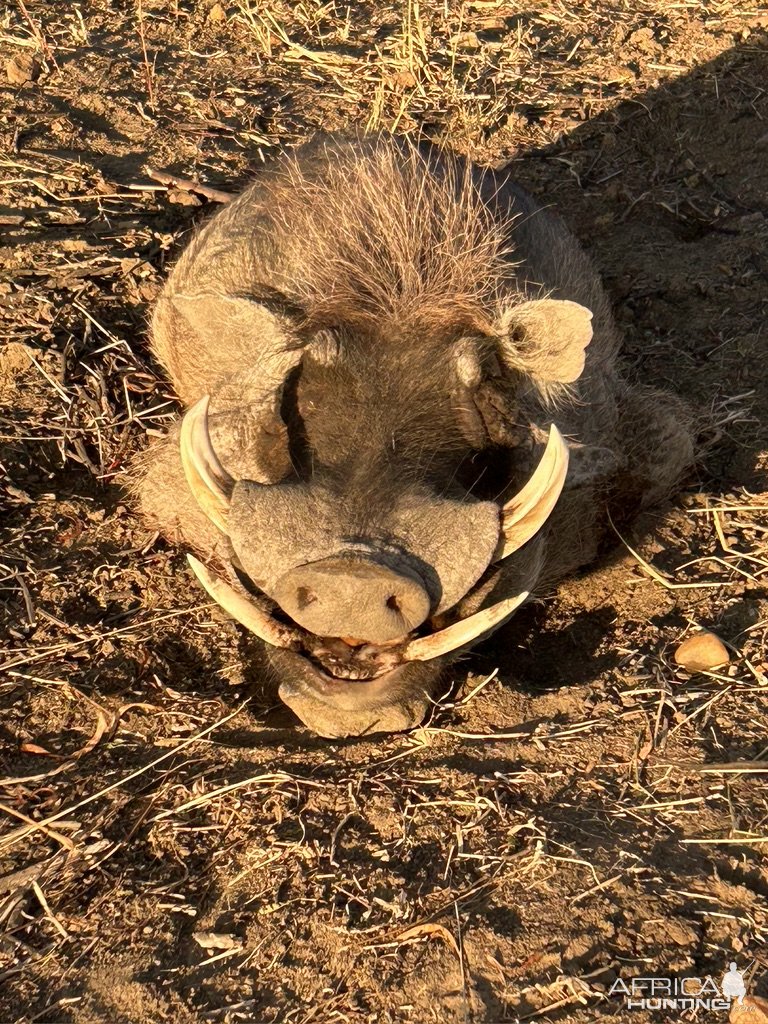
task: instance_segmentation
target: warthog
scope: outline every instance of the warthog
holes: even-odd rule
[[[145,455],[139,487],[144,513],[163,533],[192,549],[191,566],[208,595],[267,644],[283,701],[315,732],[331,737],[407,728],[421,722],[445,667],[461,652],[506,622],[522,604],[562,575],[594,558],[610,507],[625,514],[656,500],[671,488],[693,457],[685,408],[673,395],[625,382],[618,361],[619,336],[603,289],[588,259],[556,215],[542,209],[504,173],[482,171],[435,148],[380,136],[320,136],[263,170],[244,192],[218,212],[192,240],[172,271],[153,315],[153,346],[186,409],[180,423]]]

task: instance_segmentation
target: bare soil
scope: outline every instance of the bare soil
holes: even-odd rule
[[[721,977],[731,959],[746,969],[754,992],[768,994],[768,708],[768,552],[768,10],[761,4],[605,0],[420,4],[150,0],[28,0],[0,5],[0,488],[2,496],[0,707],[0,1021],[135,1024],[205,1021],[308,1024],[695,1019],[686,1011],[627,1010],[610,985],[642,975]],[[683,493],[646,517],[588,572],[565,583],[463,663],[426,727],[406,735],[332,743],[313,737],[277,704],[254,643],[203,600],[181,553],[149,534],[130,507],[128,460],[173,419],[177,405],[147,352],[147,316],[168,266],[212,203],[149,177],[149,166],[235,192],[258,164],[317,129],[350,126],[417,132],[496,166],[511,162],[521,183],[561,212],[600,267],[626,333],[627,359],[638,379],[675,388],[699,410],[701,458]],[[731,665],[691,677],[672,660],[678,641],[703,625],[732,645]]]

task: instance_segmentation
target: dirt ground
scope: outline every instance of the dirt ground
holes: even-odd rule
[[[768,996],[768,682],[765,641],[768,624],[768,8],[751,3],[647,0],[427,3],[212,0],[20,0],[0,5],[0,623],[0,1022],[204,1022],[301,1023],[728,1020],[727,1011],[629,1009],[611,986],[638,976],[721,976],[734,959],[756,993]],[[520,182],[563,214],[601,269],[623,327],[633,374],[677,389],[699,411],[701,458],[683,493],[645,518],[599,565],[562,586],[460,664],[455,686],[423,729],[404,735],[331,743],[312,736],[275,702],[253,642],[202,599],[181,553],[150,534],[131,509],[126,487],[127,460],[172,421],[177,406],[147,352],[146,319],[169,264],[212,204],[149,177],[148,166],[235,191],[258,165],[317,128],[353,126],[419,132],[495,166],[511,161]],[[733,647],[728,669],[690,676],[673,663],[677,642],[704,625]]]

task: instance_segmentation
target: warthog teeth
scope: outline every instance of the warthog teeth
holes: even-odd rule
[[[554,423],[550,428],[548,441],[543,455],[535,471],[524,487],[502,508],[500,544],[495,556],[497,562],[524,545],[538,532],[553,510],[562,490],[567,472],[569,459],[568,446]]]
[[[336,678],[340,678],[355,681],[366,681],[374,678],[375,674],[371,668],[350,666],[335,662],[324,662],[318,659],[321,666],[326,672]]]
[[[258,600],[244,592],[240,593],[227,583],[213,574],[208,568],[192,555],[188,555],[187,559],[193,572],[210,597],[238,622],[255,635],[272,646],[284,648],[295,646],[299,638],[299,632],[276,621],[267,608],[260,606]]]
[[[403,659],[409,661],[427,661],[457,650],[502,625],[524,602],[529,596],[529,592],[523,592],[517,596],[507,599],[457,622],[436,633],[408,642],[402,653]]]
[[[209,436],[208,421],[209,396],[205,396],[192,406],[184,415],[180,435],[180,455],[186,478],[192,494],[200,507],[208,517],[223,533],[227,532],[226,518],[229,508],[229,497],[233,481],[220,462],[214,450]]]

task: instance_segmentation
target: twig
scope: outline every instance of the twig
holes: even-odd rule
[[[143,0],[137,0],[137,9],[139,34],[143,57],[147,90],[147,97],[150,108],[154,113],[156,109],[154,87],[154,74],[153,69],[150,65],[148,56],[144,26],[144,21]]]
[[[37,821],[19,811],[0,803],[0,811],[18,819],[24,822],[30,828],[23,830],[26,835],[29,831],[39,830],[56,841],[70,851],[74,851],[75,847],[74,843],[66,836],[42,822]]]
[[[209,802],[220,796],[253,784],[261,783],[269,785],[278,785],[283,782],[295,782],[315,788],[322,788],[321,784],[313,782],[310,780],[296,777],[284,772],[261,774],[249,777],[240,781],[222,786],[192,799],[179,806],[165,810],[154,817],[151,821],[159,821],[174,815]]]
[[[53,617],[46,615],[41,608],[37,611],[56,624],[65,626],[74,632],[78,639],[74,641],[70,641],[39,648],[34,654],[22,654],[0,664],[0,672],[6,671],[19,665],[29,664],[45,659],[48,655],[80,647],[85,644],[99,642],[152,626],[160,622],[190,614],[216,606],[214,602],[204,604],[167,613],[145,621],[87,636],[83,635],[68,624],[62,624]],[[0,654],[13,653],[11,649],[0,648]],[[35,650],[34,646],[20,649],[23,652]]]
[[[181,190],[200,195],[213,202],[228,203],[234,198],[232,194],[205,185],[194,180],[182,178],[167,172],[146,168],[149,176],[167,187],[177,188]]]
[[[46,859],[0,877],[0,895],[15,893],[29,885],[54,865],[59,866],[65,862],[68,855],[59,851]]]
[[[64,939],[68,939],[69,935],[65,928],[52,912],[45,896],[37,880],[33,878],[31,885],[42,908],[46,916],[59,932]]]
[[[710,837],[690,838],[681,839],[680,842],[684,844],[734,844],[739,845],[768,843],[768,836],[746,836],[742,837],[732,837],[714,838]]]
[[[48,61],[58,70],[60,70],[59,66],[48,43],[42,30],[33,19],[29,13],[25,5],[24,0],[17,0],[18,5],[23,15],[27,21],[38,45],[43,53],[44,57]]]
[[[467,988],[467,982],[465,960],[461,922],[458,899],[454,903],[454,908],[456,923],[456,939],[461,978],[462,990],[465,1008],[466,1019],[470,1019],[470,1006]]]
[[[635,550],[628,543],[616,527],[609,513],[608,519],[612,528],[629,553],[634,557],[644,571],[655,581],[670,590],[697,589],[711,587],[722,587],[731,585],[730,581],[703,581],[678,583],[670,580],[658,571]]]

